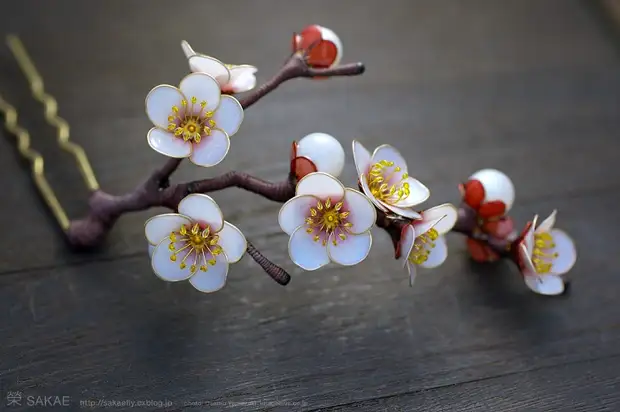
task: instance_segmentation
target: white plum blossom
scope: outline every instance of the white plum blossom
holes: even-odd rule
[[[151,148],[164,155],[175,158],[189,158],[194,164],[205,167],[213,166],[221,162],[229,151],[230,139],[238,130],[243,120],[244,114],[241,104],[232,96],[222,95],[217,81],[211,76],[205,73],[192,73],[181,80],[179,87],[160,85],[151,90],[146,99],[146,113],[155,127],[148,132],[147,139]]]
[[[458,217],[458,211],[452,204],[444,204],[426,210],[421,213],[421,219],[413,221],[405,226],[401,234],[400,247],[401,254],[404,259],[404,264],[409,274],[410,286],[413,286],[417,271],[417,266],[425,268],[434,268],[439,266],[446,260],[448,253],[446,241],[444,235],[452,229],[456,222]]]
[[[294,150],[294,159],[299,158],[305,158],[311,161],[314,167],[314,171],[324,172],[338,178],[344,168],[345,160],[345,153],[343,147],[337,139],[330,135],[325,133],[316,132],[305,136],[300,141],[295,143]]]
[[[224,220],[220,209],[212,198],[203,194],[190,194],[180,201],[177,213],[169,213],[152,217],[145,223],[145,233],[149,246],[149,253],[155,274],[162,279],[171,282],[187,280],[199,291],[207,293],[217,291],[225,285],[230,264],[238,262],[244,256],[247,246],[246,239],[239,229]]]
[[[255,75],[257,68],[248,64],[238,65],[226,64],[213,57],[198,53],[196,53],[187,41],[182,41],[181,45],[192,72],[201,72],[209,74],[216,79],[223,93],[239,93],[251,90],[256,86],[256,79]]]
[[[376,221],[376,211],[370,200],[359,191],[344,187],[340,181],[327,173],[315,172],[307,175],[298,182],[295,197],[284,204],[279,213],[279,223],[283,231],[290,236],[288,249],[292,261],[304,270],[310,271],[318,269],[330,262],[348,266],[358,264],[366,258],[371,248],[372,240],[370,230]]]
[[[577,255],[574,242],[564,231],[554,228],[557,211],[555,211],[536,228],[538,216],[535,216],[518,249],[519,260],[526,285],[536,293],[544,295],[558,295],[563,293],[565,289],[565,283],[562,275],[568,272],[576,262]]]
[[[389,145],[382,145],[375,149],[372,155],[359,141],[353,141],[353,149],[354,161],[363,191],[379,209],[385,212],[391,212],[410,219],[419,219],[421,215],[411,208],[427,200],[430,195],[429,189],[419,181],[409,176],[407,164],[404,159],[396,149]]]

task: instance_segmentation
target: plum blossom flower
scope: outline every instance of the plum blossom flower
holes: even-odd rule
[[[222,92],[228,94],[245,92],[253,89],[256,85],[256,79],[255,75],[257,68],[253,66],[245,64],[241,65],[226,64],[213,57],[198,53],[194,51],[187,41],[182,41],[181,46],[187,59],[191,72],[201,72],[209,74],[216,79],[220,86]]]
[[[190,194],[180,201],[177,213],[169,213],[152,217],[145,223],[145,234],[149,245],[152,267],[156,275],[164,280],[173,282],[187,280],[199,291],[207,293],[217,291],[225,285],[230,263],[237,263],[243,256],[247,247],[246,239],[239,229],[224,220],[220,209],[212,198],[203,194]]]
[[[524,235],[523,239],[519,245],[518,253],[519,261],[526,285],[536,293],[544,295],[558,295],[564,293],[565,283],[562,275],[568,272],[576,262],[577,255],[574,242],[564,231],[554,228],[557,211],[555,211],[536,228],[538,216],[535,216]]]
[[[460,188],[464,203],[474,209],[480,218],[485,220],[498,218],[505,215],[512,208],[515,198],[515,190],[514,185],[509,177],[504,173],[495,169],[483,169],[476,172],[469,177],[466,183],[460,186]]]
[[[344,187],[340,181],[327,173],[315,172],[307,175],[298,182],[296,189],[296,196],[284,204],[279,213],[279,223],[283,231],[290,236],[288,249],[292,261],[301,268],[308,271],[315,270],[331,262],[347,266],[358,264],[366,258],[371,248],[372,240],[370,230],[376,221],[376,211],[369,199],[359,191]]]
[[[155,151],[173,158],[189,158],[194,164],[205,167],[213,166],[221,162],[229,151],[230,139],[238,130],[243,120],[244,115],[242,106],[233,96],[221,95],[219,85],[213,77],[205,73],[192,73],[181,80],[178,88],[168,85],[159,85],[152,89],[146,98],[146,113],[155,127],[148,132],[147,139],[149,144]]]
[[[313,172],[323,172],[331,175],[337,178],[341,173],[345,163],[345,153],[343,148],[339,141],[332,136],[325,133],[312,133],[302,138],[299,142],[293,142],[291,154],[291,172],[294,173],[298,180],[302,178],[306,175]]]
[[[330,68],[336,66],[342,58],[343,52],[343,46],[341,41],[335,32],[328,28],[317,25],[311,25],[306,27],[298,34],[293,34],[292,45],[293,52],[304,51],[308,51],[307,62],[311,67],[318,68]]]
[[[421,220],[414,220],[403,228],[401,235],[401,240],[399,246],[401,252],[404,257],[404,265],[409,273],[410,287],[414,283],[418,266],[425,268],[434,268],[440,266],[446,259],[448,254],[446,241],[444,235],[452,229],[456,222],[458,217],[458,211],[452,204],[443,204],[426,210],[421,213]]]
[[[353,140],[353,147],[354,161],[363,191],[378,208],[385,212],[391,212],[410,219],[419,219],[421,215],[410,208],[427,200],[430,195],[429,189],[419,181],[409,176],[406,162],[399,152],[390,145],[382,145],[375,149],[372,155],[360,142]]]

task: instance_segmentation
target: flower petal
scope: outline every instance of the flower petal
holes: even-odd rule
[[[153,244],[148,244],[148,253],[150,258],[152,258],[154,250],[155,250],[156,246],[152,245]]]
[[[181,46],[186,57],[187,58],[188,58],[196,54],[196,53],[187,41],[183,40],[182,39]]]
[[[175,106],[180,107],[184,97],[178,89],[169,85],[159,85],[152,89],[148,94],[145,100],[146,109],[146,113],[151,122],[155,125],[163,129],[166,129],[168,125],[168,118],[172,113],[172,107]]]
[[[331,234],[327,244],[327,251],[329,255],[329,259],[333,262],[341,265],[348,266],[356,265],[362,261],[368,256],[372,243],[372,237],[370,231],[357,235],[353,235],[347,236],[346,240],[342,241],[338,239],[335,246],[333,242],[336,236],[335,232]]]
[[[168,239],[164,239],[156,246],[151,259],[152,268],[155,274],[160,278],[166,281],[180,281],[188,279],[191,275],[190,271],[187,269],[181,269],[179,261],[174,262],[169,259],[173,253],[169,248],[170,241]],[[177,250],[184,246],[182,243],[175,243]]]
[[[403,208],[407,207],[411,207],[422,203],[427,200],[430,196],[430,190],[426,186],[416,179],[409,177],[402,182],[410,184],[409,185],[410,192],[408,196],[396,202],[395,206]]]
[[[199,223],[205,223],[209,225],[212,232],[218,232],[223,228],[224,222],[222,213],[216,202],[215,202],[210,196],[203,194],[195,193],[189,195],[182,199],[178,206],[178,211],[179,213],[188,217],[193,221]]]
[[[186,217],[179,214],[171,213],[163,214],[152,217],[145,222],[145,235],[148,242],[152,245],[158,245],[161,241],[169,236],[171,232],[176,231],[183,225],[191,224],[191,220]]]
[[[526,284],[530,289],[536,293],[543,295],[559,295],[563,293],[565,289],[565,285],[564,282],[560,276],[546,274],[544,275],[529,275],[524,278]]]
[[[283,231],[290,236],[296,229],[304,224],[306,219],[309,214],[309,209],[317,204],[319,199],[311,195],[303,195],[301,196],[296,196],[285,203],[279,211],[278,222]]]
[[[369,198],[357,190],[347,188],[345,189],[344,202],[350,214],[347,221],[353,225],[350,229],[350,233],[357,234],[364,233],[372,228],[376,221],[376,210]]]
[[[198,271],[189,279],[190,283],[198,290],[205,293],[210,293],[221,289],[225,285],[229,268],[229,264],[226,255],[223,253],[215,256],[216,261],[216,265],[207,265],[207,272]]]
[[[385,204],[382,205],[390,211],[400,216],[405,217],[411,219],[421,219],[422,215],[414,210],[410,208],[402,208]]]
[[[184,158],[189,157],[192,153],[192,144],[176,137],[172,134],[162,129],[156,127],[151,129],[150,129],[147,135],[147,141],[150,147],[159,153],[172,158]]]
[[[428,269],[437,267],[444,263],[447,258],[448,254],[447,245],[446,240],[444,236],[439,236],[434,242],[434,247],[428,249],[430,252],[426,261],[420,264],[420,266]]]
[[[220,88],[228,83],[230,80],[231,75],[224,63],[215,58],[208,56],[199,54],[195,54],[188,57],[188,61],[191,71],[205,73],[213,77],[218,83]]]
[[[219,244],[223,249],[228,259],[228,263],[235,263],[241,260],[247,249],[247,242],[245,237],[237,227],[225,221],[222,230],[218,232],[219,240]]]
[[[364,173],[360,177],[360,182],[363,191],[375,206],[384,212],[390,210],[387,205],[382,202],[381,202],[373,196],[369,186],[368,183],[367,177]],[[395,210],[394,213],[398,213]]]
[[[181,80],[179,88],[188,102],[195,96],[199,104],[206,101],[206,105],[203,109],[203,111],[215,111],[220,102],[220,97],[221,93],[220,86],[214,78],[208,74],[200,72],[195,73],[191,73]],[[198,111],[202,107],[198,104],[194,106]]]
[[[401,233],[400,246],[401,256],[404,257],[404,261],[403,266],[405,266],[408,262],[409,255],[410,255],[414,245],[416,235],[414,227],[408,223]]]
[[[334,201],[339,201],[344,197],[345,189],[341,182],[332,176],[328,174],[320,172],[315,172],[307,175],[298,182],[296,190],[296,195],[313,195],[323,200],[329,197]]]
[[[203,137],[200,143],[193,145],[193,152],[190,157],[190,161],[196,165],[203,167],[211,167],[217,165],[225,158],[230,148],[230,139],[226,133],[217,129],[212,129],[211,134]]]
[[[413,288],[414,283],[417,276],[417,270],[416,265],[406,260],[406,266],[409,276],[409,286]]]
[[[382,160],[394,162],[394,167],[400,167],[401,171],[400,172],[401,174],[408,173],[407,165],[405,159],[401,155],[398,150],[390,145],[385,144],[376,148],[372,156],[371,161],[372,164],[376,163]]]
[[[568,234],[561,230],[557,229],[553,229],[551,232],[555,246],[552,253],[554,252],[558,254],[558,257],[553,260],[552,265],[551,272],[557,275],[561,275],[569,271],[575,264],[577,257],[575,245],[573,241]]]
[[[216,128],[223,130],[231,137],[238,131],[244,117],[243,109],[238,100],[231,96],[223,95],[220,100],[220,103],[212,119],[216,122]]]
[[[550,232],[553,228],[555,224],[556,220],[557,210],[555,210],[536,228],[535,229],[535,233],[537,233]]]
[[[352,143],[352,147],[354,162],[355,166],[357,170],[357,175],[359,179],[359,176],[367,174],[371,165],[371,161],[372,155],[359,141],[355,140]]]
[[[518,250],[520,262],[522,266],[522,273],[526,276],[536,276],[537,271],[531,258],[531,254],[528,250],[527,246],[523,243],[521,243]]]
[[[454,205],[448,203],[440,205],[428,209],[422,212],[422,216],[423,220],[434,220],[442,217],[441,221],[436,224],[434,228],[440,235],[444,235],[452,229],[458,218],[458,210]]]
[[[524,238],[524,242],[527,249],[528,255],[531,257],[533,253],[534,245],[534,241],[535,227],[537,223],[538,217],[538,215],[535,215],[531,225],[528,231],[525,235]]]
[[[296,265],[307,271],[312,271],[320,268],[329,263],[329,259],[326,246],[323,245],[322,242],[315,242],[312,235],[307,233],[303,226],[296,229],[290,237],[288,247],[290,258]]]
[[[247,65],[242,65],[238,66],[235,66],[230,69],[231,79],[230,77],[229,85],[235,93],[240,93],[251,90],[256,87],[256,78],[255,73],[257,72],[257,68],[253,66]]]
[[[432,229],[442,220],[446,217],[440,217],[435,219],[429,220],[424,219],[416,221],[410,222],[414,229],[416,237],[418,237]]]

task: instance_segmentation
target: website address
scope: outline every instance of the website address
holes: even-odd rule
[[[309,405],[304,401],[186,401],[184,403],[184,407],[242,407],[279,407],[305,407]]]
[[[142,407],[161,408],[170,407],[173,403],[168,400],[120,400],[98,399],[87,399],[85,400],[80,400],[79,403],[80,407],[89,408],[132,408],[136,407],[138,408]]]

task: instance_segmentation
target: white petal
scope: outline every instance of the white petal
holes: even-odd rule
[[[411,207],[422,203],[427,200],[430,196],[430,190],[426,186],[416,179],[409,177],[402,183],[409,183],[410,193],[407,197],[396,202],[395,206],[403,208],[407,207]]]
[[[223,95],[221,98],[220,103],[212,119],[215,121],[216,125],[215,127],[224,131],[231,137],[238,131],[244,117],[243,109],[238,100],[231,96]]]
[[[442,218],[433,228],[441,235],[448,233],[454,226],[458,218],[458,210],[454,205],[447,203],[445,204],[439,205],[428,209],[422,212],[422,216],[423,220],[434,220],[440,218]]]
[[[322,172],[338,177],[341,173],[345,163],[345,153],[343,148],[339,141],[332,136],[325,133],[317,132],[304,136],[297,144],[297,148],[296,157],[308,157],[314,164],[318,172]]]
[[[159,153],[172,158],[184,158],[189,157],[192,153],[192,144],[176,137],[171,133],[156,127],[151,129],[150,129],[147,135],[147,141],[150,147]]]
[[[327,244],[327,248],[330,260],[335,263],[346,266],[350,266],[358,264],[368,256],[372,243],[372,237],[370,232],[366,232],[361,234],[347,236],[346,240],[343,241],[338,238],[336,245],[334,245],[333,241],[336,236],[335,234],[331,234]]]
[[[410,255],[414,245],[416,234],[414,229],[412,225],[408,223],[401,233],[400,248],[401,258],[404,258],[404,262],[403,265],[407,265],[409,256]]]
[[[155,250],[156,246],[152,245],[153,244],[148,244],[148,253],[150,258],[152,258],[154,250]]]
[[[371,163],[373,164],[383,160],[387,161],[394,162],[394,167],[400,167],[401,169],[400,174],[408,173],[407,165],[405,159],[401,155],[398,150],[391,146],[386,144],[377,147],[372,156]]]
[[[554,210],[542,223],[535,228],[535,233],[537,233],[550,232],[553,228],[555,224],[556,218],[557,210]]]
[[[328,174],[320,172],[314,172],[305,176],[298,182],[296,190],[296,195],[314,195],[323,200],[330,196],[332,201],[340,201],[344,196],[345,188],[339,180]]]
[[[376,221],[376,210],[370,199],[360,192],[346,187],[344,199],[345,205],[350,214],[346,221],[353,225],[350,229],[351,233],[356,234],[364,233],[365,232],[372,228]]]
[[[432,229],[442,220],[446,217],[441,217],[431,220],[425,220],[425,219],[417,221],[413,221],[411,224],[415,231],[416,237],[418,237]]]
[[[148,94],[145,100],[147,116],[154,125],[164,129],[168,126],[168,118],[172,113],[172,107],[174,106],[181,107],[181,102],[184,97],[178,89],[169,85],[159,85],[152,89]]]
[[[323,246],[322,242],[315,242],[312,235],[307,233],[303,226],[296,229],[290,237],[288,247],[290,259],[298,266],[307,271],[312,271],[320,268],[329,263],[329,259],[326,246]]]
[[[386,211],[390,210],[387,205],[377,199],[373,196],[368,184],[367,178],[368,177],[364,174],[360,176],[360,181],[364,194],[366,194],[371,201],[376,207],[385,212]],[[393,211],[396,213],[398,212]]]
[[[245,253],[247,248],[247,244],[245,236],[242,233],[237,227],[227,222],[224,222],[224,226],[221,231],[218,232],[219,240],[219,244],[223,249],[228,259],[228,263],[236,263],[242,258]]]
[[[531,256],[533,256],[529,252],[527,247],[524,243],[520,243],[518,251],[519,255],[520,263],[522,263],[523,267],[522,271],[524,275],[535,275],[537,272],[533,262],[532,263]]]
[[[208,265],[208,270],[205,272],[199,270],[189,280],[192,285],[195,288],[200,291],[206,293],[214,292],[221,289],[225,285],[229,268],[229,264],[224,253],[215,256],[216,264],[212,266]],[[210,259],[211,255],[206,258]]]
[[[188,225],[192,223],[188,218],[179,214],[171,213],[154,216],[147,220],[145,224],[145,235],[148,242],[153,245],[158,245],[161,241],[169,236],[173,231],[177,231],[183,225]]]
[[[208,102],[202,111],[214,111],[218,106],[220,102],[220,97],[221,93],[220,86],[214,78],[208,74],[200,72],[187,75],[184,79],[181,80],[179,88],[188,102],[194,97],[196,97],[199,104],[204,101]],[[201,109],[201,105],[197,104],[195,106],[196,111]]]
[[[220,87],[226,85],[230,80],[230,73],[226,66],[222,62],[215,58],[199,54],[192,55],[194,56],[189,56],[188,60],[190,68],[193,72],[197,72],[206,73],[216,79]]]
[[[191,274],[188,268],[182,269],[180,267],[180,259],[186,255],[183,252],[179,253],[180,257],[176,262],[171,261],[170,258],[173,252],[169,250],[170,241],[168,239],[164,239],[158,244],[153,252],[151,260],[153,270],[156,275],[160,278],[167,281],[179,281],[188,279],[191,275]],[[178,242],[174,245],[179,249],[185,245]]]
[[[417,276],[417,270],[416,265],[408,261],[406,261],[406,266],[409,276],[409,286],[413,288],[414,283]]]
[[[256,86],[256,78],[255,73],[257,72],[257,68],[252,66],[246,65],[242,65],[240,66],[236,66],[230,69],[231,78],[228,85],[232,88],[233,92],[240,93],[251,90]]]
[[[524,277],[525,283],[530,289],[536,293],[543,295],[558,295],[563,293],[565,288],[564,282],[560,276],[545,274],[547,275],[529,275]]]
[[[563,231],[558,229],[551,230],[551,235],[555,244],[555,247],[551,253],[557,253],[558,257],[553,260],[552,265],[551,272],[557,275],[561,275],[569,271],[575,264],[577,256],[575,245],[570,236]]]
[[[300,226],[304,225],[306,217],[309,216],[309,209],[317,204],[319,199],[311,195],[303,195],[301,196],[296,196],[285,203],[279,211],[278,222],[283,231],[290,236]]]
[[[428,248],[430,252],[427,260],[419,265],[425,268],[435,268],[439,266],[444,263],[447,258],[448,254],[447,245],[445,237],[440,236],[433,242],[435,246],[432,248]]]
[[[402,208],[385,204],[383,204],[383,206],[397,215],[411,219],[421,219],[422,215],[414,210],[410,208]]]
[[[220,130],[212,129],[210,136],[203,136],[200,143],[193,145],[193,152],[190,157],[190,161],[198,166],[207,167],[211,167],[220,163],[226,156],[230,148],[230,140],[227,134]]]
[[[186,57],[187,58],[188,58],[196,54],[196,53],[187,41],[183,40],[181,43],[181,46]]]
[[[355,140],[352,143],[352,147],[353,155],[355,166],[357,170],[357,177],[367,174],[371,165],[371,161],[372,155],[359,141]]]
[[[193,221],[199,223],[204,223],[208,224],[213,232],[218,232],[222,229],[224,222],[222,213],[219,207],[213,199],[209,195],[194,193],[196,194],[191,194],[182,199],[178,206],[178,211],[179,213],[188,217]]]
[[[525,234],[524,239],[525,244],[529,256],[532,256],[534,247],[534,240],[535,228],[537,223],[538,217],[538,215],[535,215],[534,220],[533,218],[532,223],[527,233]]]

